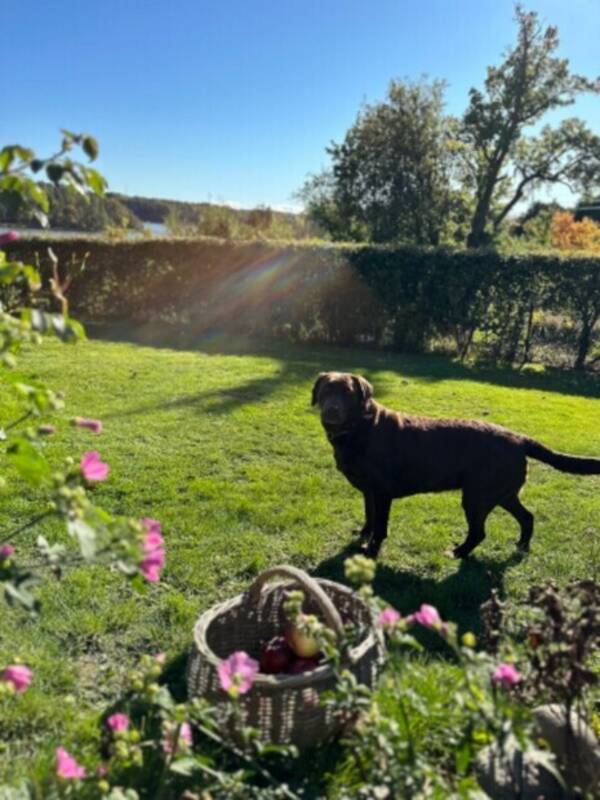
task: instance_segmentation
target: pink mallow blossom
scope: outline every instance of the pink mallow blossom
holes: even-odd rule
[[[521,680],[521,677],[515,666],[509,663],[502,663],[497,666],[492,675],[492,681],[497,684],[505,688],[509,688],[513,686]]]
[[[73,420],[73,424],[77,427],[89,430],[97,434],[101,433],[103,426],[101,421],[95,419],[80,417],[75,417]]]
[[[108,475],[109,469],[109,465],[101,461],[99,453],[95,451],[87,451],[83,456],[80,462],[80,467],[85,479],[90,482],[95,481],[104,481]]]
[[[86,773],[85,768],[77,763],[77,761],[62,747],[58,747],[56,750],[56,772],[59,777],[69,780],[85,778]]]
[[[227,692],[233,697],[248,692],[252,686],[256,674],[259,670],[259,664],[246,653],[243,651],[237,651],[221,662],[218,667],[218,674],[222,690]]]
[[[126,714],[122,713],[115,713],[109,717],[106,721],[107,727],[114,733],[118,733],[127,731],[129,724],[129,718]]]
[[[148,581],[153,582],[157,582],[160,578],[160,572],[164,566],[165,562],[165,557],[164,540],[161,534],[161,527],[158,521],[150,518],[146,518],[141,521],[146,531],[144,536],[143,549],[144,555],[139,567],[141,572]]]
[[[378,619],[379,624],[386,628],[394,626],[401,618],[400,612],[391,607],[389,607],[380,612]]]
[[[0,680],[11,683],[16,693],[23,693],[29,686],[33,677],[33,672],[27,667],[23,665],[9,665],[0,675]]]
[[[419,610],[411,616],[411,621],[416,622],[424,627],[432,629],[441,629],[442,625],[442,620],[436,608],[427,604],[422,604]]]
[[[181,749],[185,750],[191,747],[193,740],[191,727],[188,722],[184,722],[179,725],[175,723],[169,723],[165,726],[163,738],[161,742],[163,750],[166,754],[174,754]],[[179,733],[177,744],[175,742],[175,737],[178,729]]]
[[[4,545],[0,546],[0,562],[9,559],[15,551],[15,548],[9,544]]]
[[[9,231],[0,235],[0,247],[7,245],[19,239],[20,238],[19,234],[15,231]]]

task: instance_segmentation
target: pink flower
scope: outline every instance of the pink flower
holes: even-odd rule
[[[191,727],[188,722],[184,722],[179,725],[175,723],[169,723],[165,725],[163,738],[161,742],[163,751],[168,754],[174,754],[180,749],[186,749],[191,747],[193,740]],[[175,742],[176,733],[179,728],[179,735],[177,745]]]
[[[53,435],[56,431],[56,427],[49,424],[40,425],[37,430],[38,435],[45,436]]]
[[[102,763],[97,766],[96,771],[96,775],[101,778],[105,777],[108,773],[108,768],[106,764]]]
[[[102,433],[102,422],[99,420],[81,417],[75,417],[73,420],[73,424],[78,427],[82,428],[87,429],[97,434]]]
[[[56,748],[56,772],[59,777],[66,779],[80,779],[85,777],[86,773],[85,768],[79,765],[75,759],[62,747]]]
[[[83,456],[80,462],[80,467],[85,479],[88,481],[102,481],[106,479],[109,471],[109,466],[100,460],[99,452],[94,451],[87,451]]]
[[[0,247],[7,245],[19,239],[20,238],[19,234],[15,231],[9,231],[3,234],[0,234]]]
[[[400,613],[392,607],[388,607],[381,612],[378,617],[378,623],[384,627],[391,627],[395,625],[401,618]]]
[[[107,727],[114,733],[118,733],[123,732],[127,730],[129,725],[129,718],[126,714],[120,713],[115,713],[109,717],[106,721]]]
[[[11,683],[16,693],[22,693],[27,689],[31,682],[33,677],[32,671],[27,667],[23,665],[10,665],[0,675],[0,680]]]
[[[160,572],[164,565],[165,561],[164,539],[161,534],[161,527],[159,521],[148,518],[144,518],[142,523],[146,531],[144,538],[143,546],[144,556],[140,564],[140,570],[146,579],[151,582],[157,582],[160,578]]]
[[[501,663],[496,668],[492,675],[492,681],[495,683],[500,685],[505,688],[510,688],[521,680],[521,677],[514,665],[507,663]]]
[[[15,552],[15,548],[12,545],[6,544],[1,546],[0,547],[0,562],[8,559]]]
[[[436,608],[430,605],[422,604],[419,610],[412,615],[410,620],[414,621],[427,628],[431,628],[436,629],[441,627],[442,623],[440,616]]]
[[[226,691],[233,697],[248,692],[253,684],[254,678],[259,669],[259,664],[246,653],[243,651],[237,651],[221,662],[218,667],[218,672],[221,688]]]
[[[164,664],[166,660],[166,653],[164,652],[160,652],[156,654],[155,653],[154,659],[160,664]]]

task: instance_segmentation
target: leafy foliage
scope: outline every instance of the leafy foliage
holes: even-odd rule
[[[541,361],[553,355],[551,344],[560,345],[562,358],[581,368],[595,356],[596,325],[600,311],[600,267],[594,255],[523,254],[513,255],[489,251],[456,251],[440,248],[289,245],[281,246],[264,242],[234,243],[215,239],[195,240],[127,242],[112,244],[90,240],[56,241],[52,246],[62,263],[88,255],[87,269],[73,274],[70,296],[75,311],[97,321],[160,321],[180,324],[192,323],[195,331],[221,330],[236,334],[347,345],[360,343],[406,351],[425,351],[443,342],[446,349],[464,358],[470,354],[504,363],[528,361],[534,352]],[[42,243],[32,240],[11,244],[11,251],[27,261],[38,258],[43,277],[51,273],[52,263],[40,253]],[[546,322],[549,318],[560,320],[554,328]]]
[[[468,242],[473,246],[480,246],[488,241],[489,229],[496,230],[526,192],[543,184],[562,182],[574,189],[597,184],[600,179],[600,138],[594,134],[578,119],[566,119],[556,129],[546,125],[536,137],[526,138],[522,130],[537,123],[548,111],[571,104],[581,92],[600,92],[600,83],[570,72],[568,61],[554,55],[559,43],[557,28],[550,26],[543,28],[536,12],[527,12],[520,6],[516,7],[516,18],[518,29],[517,44],[505,54],[504,60],[498,67],[488,67],[484,90],[471,89],[469,105],[462,118],[461,137],[465,144],[465,176],[475,195],[475,205]]]
[[[309,179],[301,194],[307,203],[309,215],[336,239],[378,242],[409,242],[417,244],[438,244],[445,224],[453,211],[450,178],[454,141],[442,113],[444,85],[440,82],[414,84],[392,80],[386,101],[364,107],[341,143],[333,143],[327,150],[332,160],[331,171]]]
[[[573,215],[568,212],[558,212],[552,217],[550,233],[552,246],[560,250],[584,250],[596,252],[600,252],[600,225],[585,216],[582,220],[576,221]]]
[[[95,473],[88,468],[85,454],[79,464],[69,457],[61,468],[51,464],[45,456],[45,439],[56,432],[56,427],[42,423],[46,413],[62,407],[62,396],[41,385],[30,385],[14,380],[13,389],[21,405],[21,415],[0,429],[0,437],[8,462],[22,480],[46,492],[45,510],[10,530],[0,533],[0,587],[7,602],[20,604],[30,612],[38,611],[38,603],[32,591],[48,565],[58,578],[69,561],[103,561],[113,565],[131,577],[138,575],[148,557],[144,527],[141,521],[114,517],[93,503],[87,491],[91,482],[104,479],[108,470],[94,451],[87,454],[97,464]],[[82,326],[70,317],[66,293],[71,279],[61,277],[58,258],[49,247],[48,254],[51,266],[47,279],[49,299],[61,308],[59,312],[47,311],[43,304],[36,308],[41,282],[38,271],[31,265],[7,258],[5,251],[0,249],[0,287],[6,287],[0,297],[0,362],[4,368],[14,369],[20,348],[26,344],[39,344],[44,336],[49,334],[71,343],[85,337]],[[20,196],[24,204],[31,207],[45,225],[49,204],[46,192],[30,175],[44,170],[49,178],[57,184],[63,182],[81,192],[88,190],[102,194],[105,184],[104,178],[95,170],[72,160],[67,154],[78,144],[91,161],[98,155],[98,145],[93,137],[64,131],[61,149],[49,159],[38,159],[31,150],[17,145],[3,148],[0,152],[0,186]],[[62,545],[52,545],[40,534],[37,540],[41,563],[34,569],[21,563],[11,542],[25,530],[40,527],[50,516],[61,519],[75,548],[69,556]],[[19,237],[10,232],[0,238],[0,248]],[[86,427],[102,428],[100,422],[88,421]],[[32,302],[28,308],[23,306],[24,294]],[[23,428],[23,424],[36,421],[37,425]]]

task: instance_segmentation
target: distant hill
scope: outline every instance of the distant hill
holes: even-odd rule
[[[88,232],[101,232],[109,228],[140,230],[148,223],[163,224],[169,233],[188,235],[209,235],[235,239],[250,239],[258,236],[269,239],[301,239],[320,236],[320,232],[310,223],[305,215],[276,211],[263,206],[252,209],[235,209],[225,205],[126,195],[118,193],[107,193],[103,198],[92,195],[82,195],[70,188],[45,185],[50,201],[49,224],[51,229]],[[15,224],[31,228],[41,227],[34,214],[24,206],[16,193],[5,191],[0,193],[0,224]]]
[[[47,184],[43,186],[49,198],[50,208],[48,218],[50,228],[65,230],[91,232],[103,231],[110,227],[134,229],[142,229],[143,225],[139,218],[117,199],[113,196],[100,197],[93,194],[83,195],[71,188]],[[23,204],[19,194],[11,191],[0,191],[0,223],[14,224],[30,228],[41,228],[40,222],[28,207]]]

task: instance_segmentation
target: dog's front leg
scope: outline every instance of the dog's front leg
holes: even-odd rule
[[[374,510],[374,494],[369,490],[363,491],[365,518],[365,522],[362,528],[358,532],[361,547],[366,547],[370,539],[373,532]]]
[[[387,531],[392,498],[386,495],[376,494],[372,494],[372,510],[373,514],[372,521],[372,531],[370,539],[364,551],[367,556],[374,559],[376,558],[383,542],[387,535]]]

